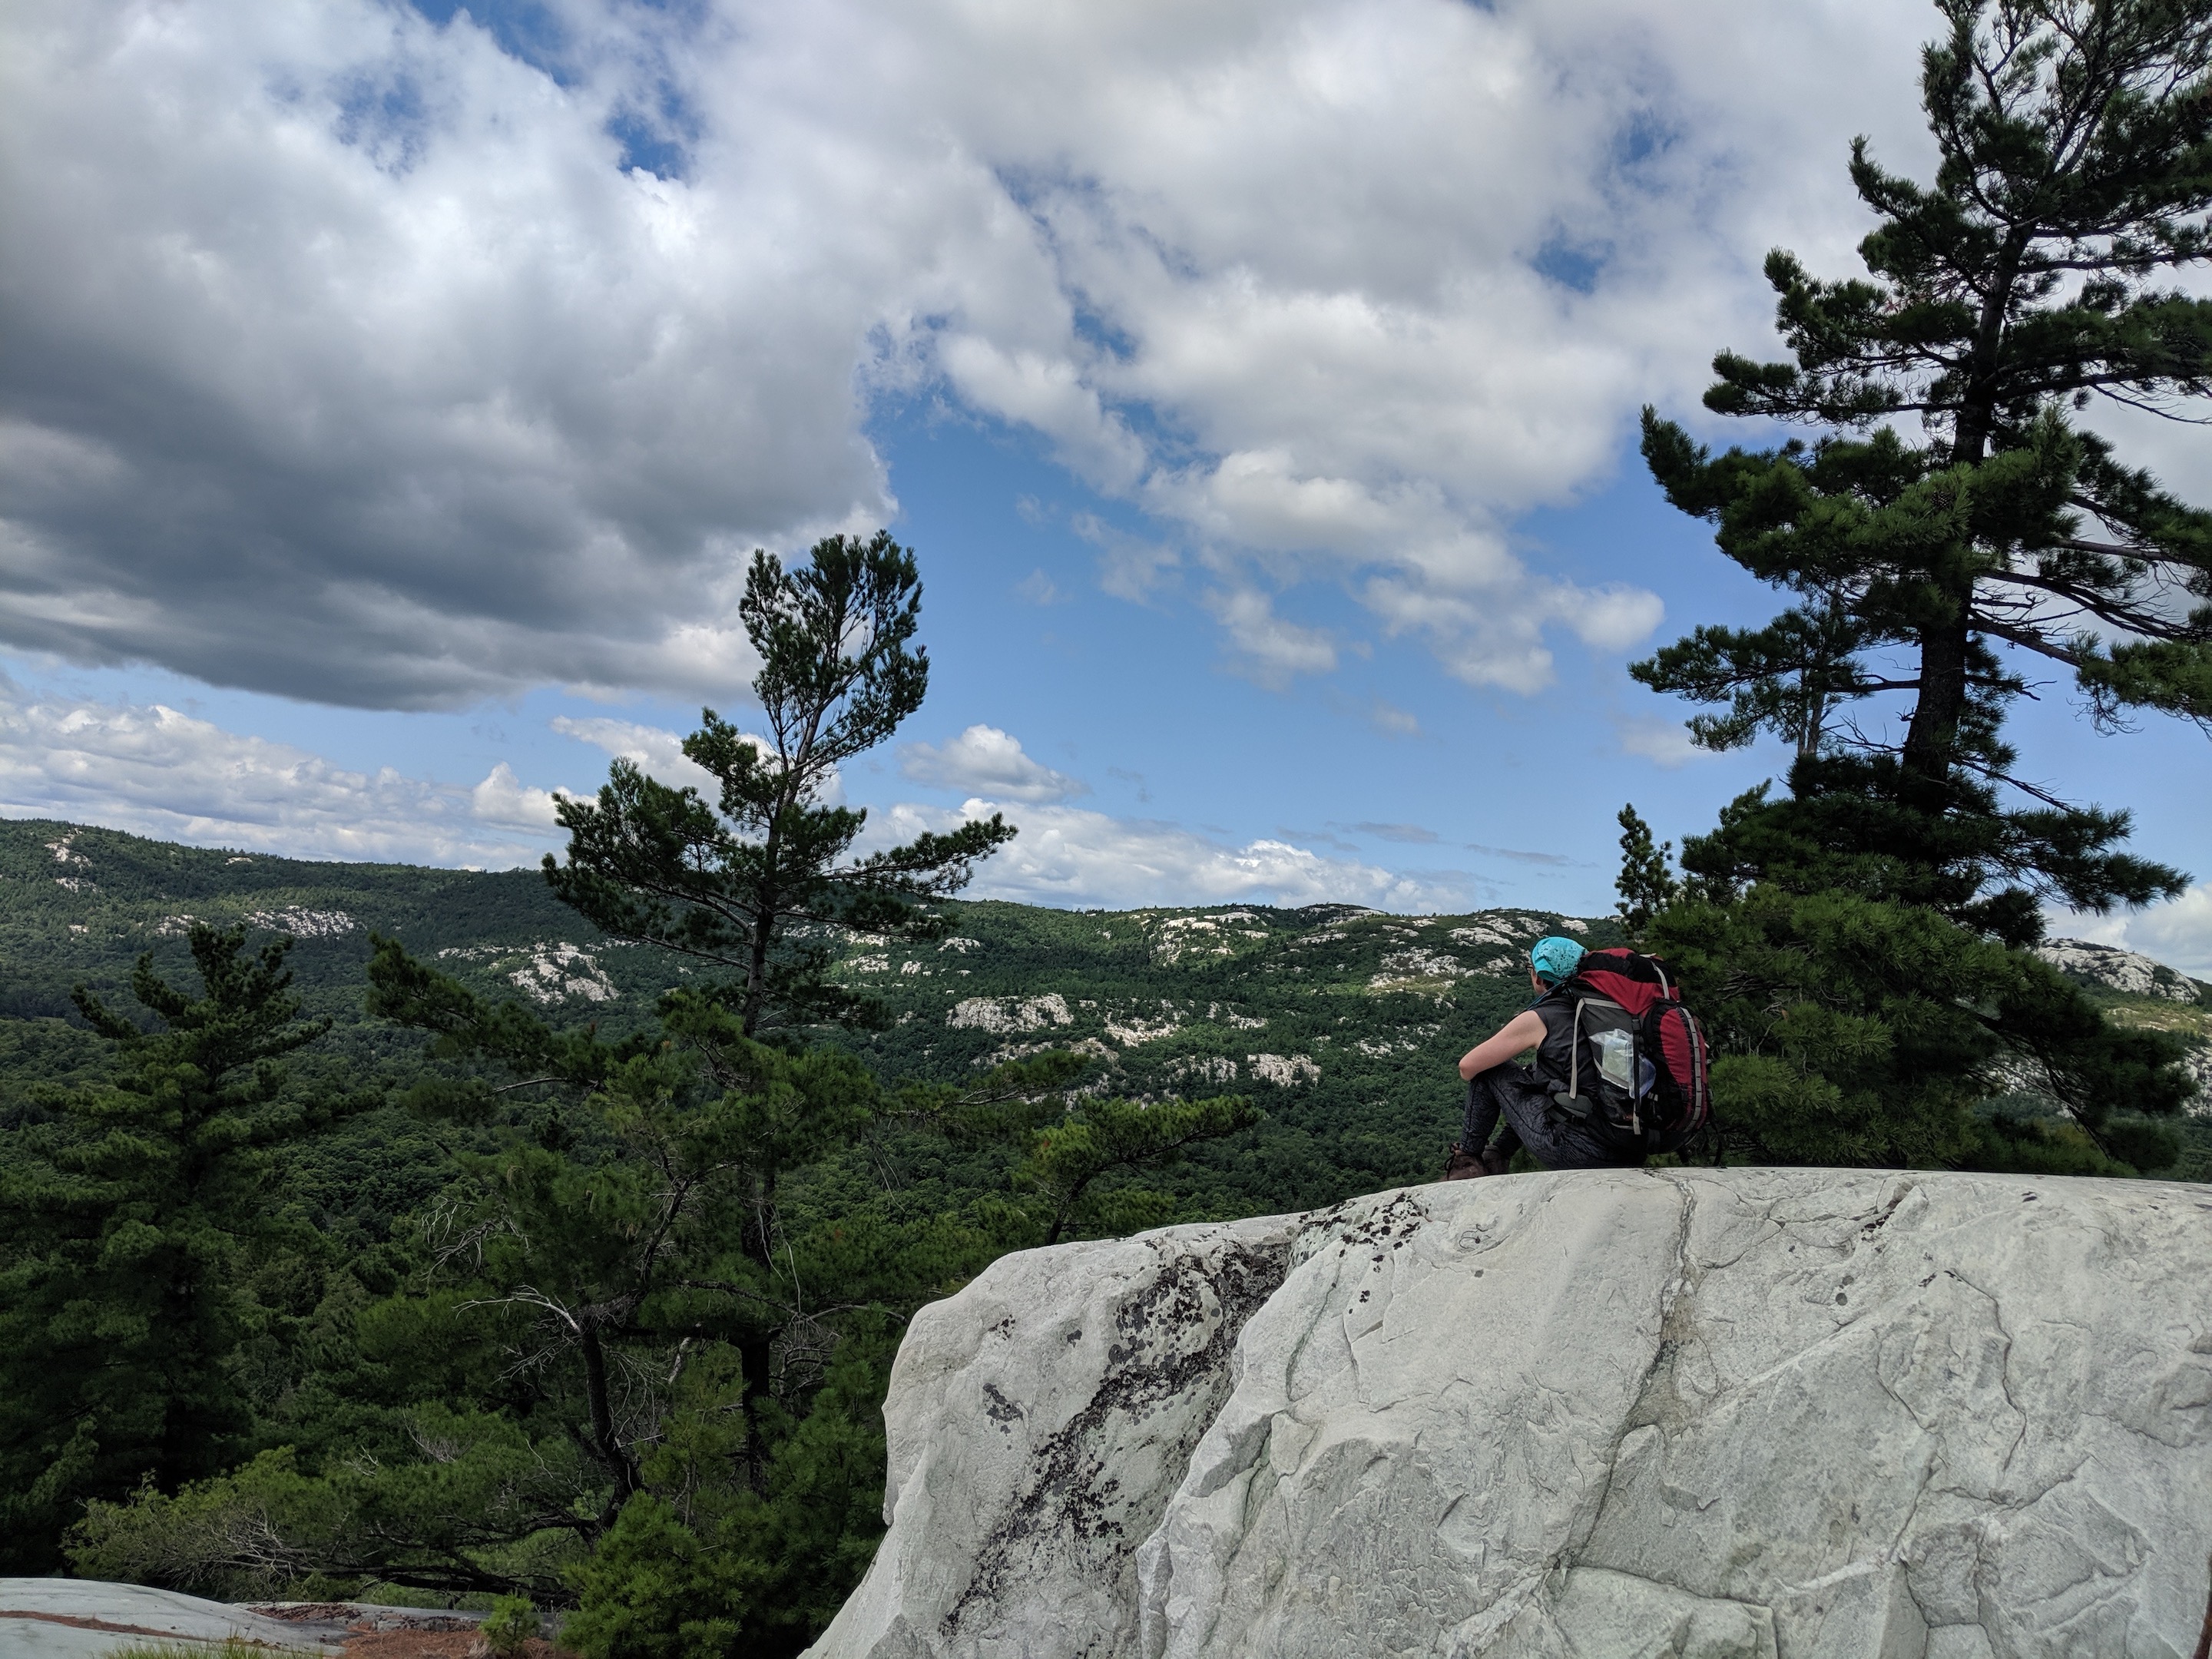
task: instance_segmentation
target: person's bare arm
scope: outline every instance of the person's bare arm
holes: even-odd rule
[[[1458,1067],[1462,1079],[1469,1080],[1489,1068],[1513,1059],[1524,1050],[1540,1043],[1546,1033],[1542,1018],[1535,1010],[1524,1011],[1462,1057]]]

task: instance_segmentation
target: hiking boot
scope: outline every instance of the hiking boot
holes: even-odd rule
[[[1491,1173],[1483,1159],[1468,1154],[1459,1143],[1453,1143],[1450,1147],[1443,1179],[1448,1181],[1478,1178]]]
[[[1485,1148],[1480,1159],[1484,1175],[1501,1176],[1509,1172],[1511,1155],[1498,1146],[1493,1145]]]

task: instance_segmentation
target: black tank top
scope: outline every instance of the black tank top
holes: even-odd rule
[[[1537,1049],[1534,1065],[1534,1077],[1551,1092],[1565,1092],[1568,1088],[1572,1066],[1573,1034],[1576,999],[1556,988],[1530,1005],[1544,1023],[1546,1036]]]

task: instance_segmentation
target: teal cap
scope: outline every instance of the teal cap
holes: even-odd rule
[[[1553,935],[1540,939],[1529,951],[1529,963],[1536,976],[1548,986],[1556,986],[1573,975],[1584,952],[1584,946],[1571,939]]]

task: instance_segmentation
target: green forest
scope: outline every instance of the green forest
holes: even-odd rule
[[[1641,450],[1656,484],[1784,608],[1760,628],[1701,627],[1629,671],[1692,708],[1691,736],[1713,750],[1766,743],[1778,773],[1673,848],[1624,805],[1617,914],[1400,916],[1344,905],[1057,911],[961,896],[1018,830],[994,815],[887,846],[833,786],[840,768],[884,744],[927,696],[918,562],[887,534],[830,537],[790,563],[755,555],[740,614],[762,665],[742,720],[705,710],[684,752],[715,781],[713,798],[616,762],[597,797],[560,801],[564,854],[503,874],[302,863],[46,822],[0,824],[0,1573],[79,1572],[232,1596],[515,1598],[565,1611],[562,1643],[586,1657],[798,1653],[860,1578],[882,1529],[884,1391],[905,1322],[1008,1251],[1166,1224],[1308,1208],[1439,1175],[1461,1109],[1455,1059],[1528,1002],[1527,947],[1553,932],[1662,956],[1711,1035],[1716,1121],[1682,1159],[2207,1180],[2205,993],[2166,969],[2118,979],[2045,939],[2052,910],[2110,914],[2175,896],[2192,876],[2129,853],[2125,808],[2080,803],[2021,763],[2006,720],[2058,674],[2109,742],[2165,715],[2212,726],[2212,514],[2178,500],[2079,416],[2098,398],[2176,411],[2212,390],[2212,307],[2171,280],[2212,251],[2212,15],[2201,4],[1943,3],[1921,86],[1941,164],[1926,182],[1887,172],[1862,142],[1850,177],[1874,221],[1856,274],[1827,279],[1778,249],[1765,262],[1787,362],[1720,353],[1706,406],[1776,443],[1719,452],[1647,410]]]
[[[948,903],[941,937],[841,939],[829,975],[881,1003],[867,1027],[831,1032],[833,1133],[790,1168],[778,1196],[782,1273],[755,1282],[772,1299],[760,1446],[747,1445],[743,1342],[661,1371],[700,1309],[653,1308],[607,1346],[621,1382],[613,1433],[638,1455],[637,1488],[607,1522],[612,1482],[589,1451],[589,1379],[553,1310],[512,1296],[636,1274],[635,1261],[503,1258],[483,1185],[537,1164],[544,1222],[599,1197],[590,1174],[668,1143],[550,1087],[461,1110],[453,1094],[514,1080],[419,1024],[369,1010],[374,940],[389,940],[477,1006],[617,1048],[671,1030],[665,999],[693,976],[667,954],[610,938],[554,898],[541,874],[319,864],[191,848],[53,821],[0,823],[0,1131],[8,1186],[7,1571],[74,1571],[234,1596],[339,1595],[441,1605],[520,1593],[545,1608],[591,1605],[605,1651],[721,1651],[738,1638],[795,1651],[857,1579],[881,1525],[880,1400],[902,1320],[1005,1251],[1042,1243],[1064,1195],[1035,1149],[1041,1131],[1109,1108],[1240,1097],[1257,1115],[1179,1158],[1104,1170],[1070,1216],[1066,1237],[1310,1207],[1437,1176],[1461,1109],[1456,1056],[1528,1001],[1520,952],[1547,932],[1616,943],[1621,922],[1516,910],[1410,918],[1343,906],[1065,911],[990,902]],[[134,974],[200,999],[193,922],[244,939],[216,969],[253,971],[264,949],[290,939],[246,1056],[307,1034],[263,1079],[251,1057],[215,1082],[228,1115],[266,1127],[226,1136],[224,1169],[204,1196],[174,1192],[175,1154],[145,1146],[77,1163],[68,1153],[114,1123],[103,1098],[174,1062],[174,1052],[96,1030],[71,1002],[74,986],[155,1033],[192,1027],[137,1001]],[[2145,992],[2070,980],[2112,1021],[2212,1036],[2212,1006],[2169,973]],[[179,1374],[178,1333],[151,1278],[167,1248],[201,1255],[220,1304],[197,1316],[208,1376]],[[2113,1174],[2047,1095],[1991,1092],[1975,1110],[2070,1150],[2071,1165]],[[132,1221],[171,1235],[122,1266],[65,1249],[68,1216],[81,1245]],[[2167,1177],[2212,1177],[2212,1121],[2182,1118]],[[34,1231],[16,1204],[68,1176],[77,1204]],[[1739,1132],[1692,1157],[1777,1158]],[[1001,1076],[1057,1054],[1072,1056],[1066,1076]]]

